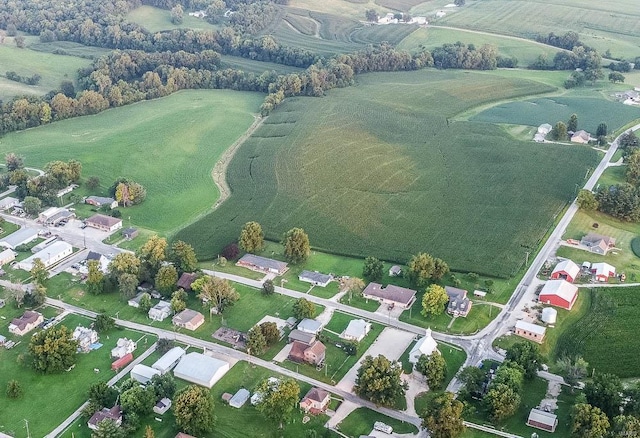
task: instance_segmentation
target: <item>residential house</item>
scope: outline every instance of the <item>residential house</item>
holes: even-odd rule
[[[124,229],[122,232],[123,237],[127,240],[131,240],[138,236],[139,232],[136,228],[129,227],[129,228]]]
[[[111,357],[119,359],[125,356],[130,353],[133,353],[137,347],[136,342],[127,338],[119,338],[117,342],[115,347],[111,350]]]
[[[367,299],[373,299],[377,300],[382,304],[387,304],[393,306],[399,306],[405,309],[411,306],[415,299],[416,291],[411,289],[401,287],[389,284],[385,288],[381,284],[372,282],[368,284],[362,293],[363,297]]]
[[[580,130],[576,132],[571,136],[571,142],[586,144],[591,140],[591,137],[589,133],[583,130]]]
[[[202,325],[205,321],[204,316],[199,312],[190,309],[186,309],[174,316],[172,319],[173,324],[179,327],[187,329],[193,331]]]
[[[299,280],[305,282],[310,283],[316,286],[325,287],[333,280],[333,276],[328,274],[324,274],[314,271],[303,270],[298,276]]]
[[[154,407],[153,408],[153,412],[157,414],[162,415],[168,411],[171,407],[172,405],[172,401],[168,398],[165,397],[158,401]]]
[[[139,308],[139,304],[142,297],[145,293],[146,292],[140,292],[137,294],[132,298],[127,301],[127,304],[132,307],[137,308]]]
[[[40,259],[47,269],[69,256],[73,253],[73,248],[69,243],[62,241],[57,241],[40,251],[21,261],[16,264],[17,268],[27,271],[31,271],[34,263],[36,259]]]
[[[616,268],[608,263],[600,262],[598,263],[593,263],[591,266],[591,273],[594,274],[596,280],[600,282],[607,282],[610,277],[615,277],[616,273]]]
[[[37,244],[30,249],[31,253],[34,254],[46,248],[54,242],[58,240],[58,236],[52,236],[48,238]]]
[[[236,408],[241,408],[249,399],[251,394],[248,390],[244,388],[240,388],[232,397],[229,401],[229,406]]]
[[[555,432],[558,422],[556,415],[536,408],[531,409],[526,425],[543,430],[551,433]]]
[[[6,336],[0,335],[0,346],[4,346],[4,345],[7,340]]]
[[[39,232],[38,230],[33,228],[24,227],[1,239],[0,240],[0,245],[6,248],[15,250],[19,246],[27,244],[38,238]]]
[[[180,277],[177,283],[177,287],[183,289],[188,292],[192,290],[191,287],[192,283],[197,279],[199,274],[197,273],[188,273],[184,272]]]
[[[210,388],[230,369],[229,363],[200,353],[192,352],[183,356],[173,372],[175,377],[193,383]]]
[[[0,200],[0,210],[4,211],[15,206],[19,203],[19,200],[16,198],[8,196]]]
[[[310,333],[316,335],[322,330],[323,324],[319,321],[312,319],[305,318],[299,322],[296,329],[303,332]]]
[[[326,347],[321,342],[316,340],[310,345],[297,341],[293,341],[291,349],[288,358],[293,361],[301,363],[305,362],[314,365],[320,365],[324,360],[326,351]]]
[[[578,287],[564,280],[548,280],[542,289],[538,298],[539,302],[550,305],[563,308],[570,311],[573,306],[578,295]]]
[[[132,353],[129,353],[124,356],[118,359],[112,363],[111,368],[112,370],[117,371],[124,367],[133,361],[134,357]]]
[[[122,228],[122,220],[111,216],[107,216],[102,214],[96,214],[85,221],[86,225],[90,227],[98,229],[104,231],[111,232]]]
[[[62,210],[61,208],[57,207],[50,207],[39,214],[37,221],[44,224],[45,223],[52,217],[56,215],[58,212]]]
[[[283,275],[287,271],[288,267],[287,263],[251,254],[246,254],[235,264],[255,271],[266,273],[271,273],[279,275]]]
[[[551,274],[551,279],[563,279],[571,283],[573,283],[577,278],[580,272],[580,267],[575,263],[572,260],[566,259],[557,264]]]
[[[409,354],[409,363],[416,364],[421,356],[424,355],[429,356],[434,353],[438,351],[438,345],[436,341],[432,338],[432,332],[429,327],[425,332],[425,336],[418,340],[414,346],[411,350]]]
[[[148,312],[148,317],[155,321],[162,321],[168,317],[171,313],[171,306],[170,302],[165,301],[161,300],[151,308]]]
[[[11,322],[8,328],[10,333],[15,335],[22,336],[28,333],[40,325],[44,320],[44,316],[40,313],[35,311],[27,310],[18,318],[14,318]]]
[[[301,342],[308,345],[312,344],[316,338],[315,334],[302,331],[295,329],[289,333],[288,340],[289,343],[296,341]]]
[[[603,255],[606,255],[609,250],[615,247],[616,239],[612,237],[602,235],[593,233],[589,233],[581,239],[580,244],[588,247],[591,252]]]
[[[447,307],[447,313],[455,316],[459,316],[466,317],[468,314],[472,306],[472,303],[467,296],[467,291],[462,289],[457,288],[448,286],[445,286],[445,290],[449,298],[449,301]]]
[[[553,129],[552,125],[551,125],[547,123],[543,123],[545,124],[541,124],[537,129],[537,133],[541,134],[544,136],[545,136]]]
[[[130,370],[130,377],[143,385],[148,383],[154,376],[161,374],[159,370],[153,368],[146,365],[141,364],[137,364]]]
[[[543,342],[546,331],[545,327],[519,320],[515,325],[515,334],[526,339],[536,342],[540,344]]]
[[[120,406],[116,405],[110,409],[105,407],[98,411],[97,411],[92,415],[87,424],[91,430],[96,430],[100,422],[104,420],[110,420],[114,422],[118,428],[122,423],[122,411]]]
[[[7,264],[15,260],[16,254],[12,249],[5,249],[4,251],[0,252],[0,266]]]
[[[66,194],[71,193],[74,189],[80,187],[76,184],[70,184],[70,185],[57,191],[56,196],[57,198],[61,198],[62,197]]]
[[[85,203],[99,208],[103,207],[107,207],[111,209],[117,208],[118,204],[116,200],[110,197],[90,196],[87,196],[84,201]]]
[[[351,320],[345,330],[341,333],[340,338],[351,341],[360,342],[368,333],[371,329],[371,324],[361,319],[356,320]]]
[[[97,343],[99,338],[98,333],[94,330],[81,326],[77,326],[72,334],[72,338],[78,342],[78,349],[83,352],[89,352],[91,349],[91,345]]]
[[[402,273],[402,268],[398,265],[394,265],[389,269],[388,274],[391,277],[396,277],[401,275]]]
[[[104,274],[108,273],[108,268],[111,261],[104,255],[90,250],[86,258],[87,264],[91,261],[97,261],[100,271]]]
[[[308,391],[299,404],[300,408],[306,413],[310,413],[314,415],[317,415],[325,412],[331,400],[331,396],[329,392],[319,388],[313,387]]]

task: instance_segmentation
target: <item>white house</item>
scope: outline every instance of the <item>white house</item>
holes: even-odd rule
[[[128,300],[127,304],[132,307],[137,308],[139,308],[139,304],[143,294],[147,292],[140,292],[132,298]]]
[[[416,342],[416,343],[409,353],[409,362],[416,365],[421,355],[430,355],[437,351],[437,343],[432,336],[432,332],[430,328],[426,329],[425,336]]]
[[[127,338],[119,338],[116,345],[111,351],[111,357],[119,359],[134,351],[137,346],[136,342]]]
[[[319,321],[312,319],[305,318],[298,324],[297,329],[300,331],[316,335],[323,328],[323,324]]]
[[[346,328],[340,336],[343,339],[359,342],[367,335],[371,328],[371,324],[361,319],[356,320],[351,320]]]
[[[15,259],[16,255],[14,251],[10,249],[7,249],[1,252],[0,253],[0,266],[11,262]]]
[[[230,366],[227,362],[204,355],[200,353],[192,352],[183,356],[173,372],[175,377],[193,383],[210,388],[229,371]]]
[[[171,313],[171,305],[169,302],[161,300],[149,310],[148,315],[150,319],[157,321],[162,321],[168,317]]]
[[[179,347],[173,347],[158,360],[152,364],[152,368],[156,369],[162,374],[164,374],[171,370],[176,366],[179,361],[185,354],[185,350]]]
[[[330,282],[334,278],[328,274],[324,274],[317,272],[313,271],[303,270],[299,275],[299,280],[305,282],[310,283],[314,285],[322,287],[326,287]]]
[[[105,255],[92,251],[90,251],[86,258],[87,264],[91,261],[97,261],[100,271],[104,274],[108,273],[108,268],[110,261]]]
[[[145,384],[149,382],[155,375],[161,375],[160,371],[151,367],[141,364],[136,364],[132,369],[130,373],[131,378],[139,382],[140,383]]]
[[[62,241],[57,241],[46,248],[21,261],[16,264],[17,268],[30,272],[36,259],[40,259],[46,268],[48,268],[69,256],[73,253],[73,248],[69,243]]]
[[[19,246],[26,244],[38,238],[38,230],[33,228],[24,227],[19,230],[5,237],[0,240],[0,246],[10,249],[14,249]]]
[[[0,210],[6,210],[15,206],[19,203],[19,199],[15,198],[9,196],[0,200]]]

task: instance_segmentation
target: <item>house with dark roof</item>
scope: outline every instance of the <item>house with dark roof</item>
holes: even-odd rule
[[[445,290],[449,298],[449,301],[447,307],[447,313],[455,316],[459,316],[466,317],[471,309],[472,303],[467,296],[467,291],[462,289],[457,288],[448,286],[445,286]]]
[[[120,406],[116,405],[110,409],[105,407],[98,411],[97,411],[92,415],[87,424],[90,429],[95,430],[97,429],[100,422],[104,420],[110,420],[114,422],[118,428],[122,423],[122,411]]]
[[[85,203],[99,208],[105,206],[109,207],[111,209],[117,208],[118,204],[115,199],[108,197],[93,196],[89,196],[85,198]]]
[[[326,348],[322,342],[316,340],[310,345],[297,341],[293,342],[288,358],[295,362],[301,363],[305,362],[314,365],[320,365],[324,360],[326,352]]]
[[[100,214],[96,214],[85,221],[86,225],[90,227],[98,229],[104,231],[111,232],[122,228],[122,220],[118,218],[113,217]]]
[[[316,340],[316,335],[313,333],[305,332],[295,329],[289,333],[288,340],[289,343],[296,341],[301,342],[308,345],[312,344]]]
[[[381,284],[373,282],[368,284],[362,293],[363,297],[367,299],[374,299],[378,301],[382,304],[387,304],[404,308],[410,307],[413,303],[415,299],[416,291],[414,290],[390,284],[384,287]]]
[[[259,256],[252,254],[246,254],[235,264],[255,271],[266,273],[273,273],[278,275],[282,275],[288,270],[288,263]]]
[[[314,271],[303,270],[298,276],[299,280],[305,282],[310,283],[316,286],[325,287],[333,280],[333,276],[328,274],[324,274]]]
[[[310,389],[299,403],[300,408],[306,413],[310,413],[314,415],[317,415],[325,412],[331,400],[330,393],[322,389],[314,387]]]
[[[41,313],[29,310],[26,310],[23,315],[18,318],[14,318],[11,322],[8,328],[10,333],[15,335],[22,336],[28,333],[40,325],[44,320],[43,316]]]
[[[184,272],[180,277],[177,283],[177,287],[183,289],[188,292],[192,290],[191,287],[192,283],[198,278],[198,273],[188,273]]]
[[[586,246],[591,252],[603,255],[606,255],[609,250],[615,247],[616,239],[612,237],[602,235],[594,233],[589,233],[581,239],[580,244]]]
[[[135,228],[129,227],[130,228],[123,229],[122,232],[123,237],[128,240],[131,240],[138,236],[139,232],[139,230]]]

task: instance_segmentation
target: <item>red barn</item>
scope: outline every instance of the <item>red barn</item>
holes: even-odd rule
[[[132,353],[129,353],[117,360],[112,363],[111,368],[112,370],[116,371],[124,367],[130,363],[133,359],[134,357]]]
[[[572,261],[567,259],[562,261],[556,265],[551,275],[551,279],[563,279],[571,283],[575,281],[580,271],[580,267]]]
[[[570,310],[576,301],[578,293],[578,287],[564,280],[549,280],[544,286],[539,296],[539,302],[550,305]]]

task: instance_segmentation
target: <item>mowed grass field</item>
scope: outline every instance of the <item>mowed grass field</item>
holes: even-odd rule
[[[501,104],[486,110],[471,118],[472,121],[537,126],[544,123],[548,123],[552,125],[559,121],[567,122],[570,116],[575,113],[578,117],[578,128],[586,130],[594,135],[600,122],[606,122],[610,133],[632,120],[640,118],[640,108],[630,106],[596,97],[569,97],[562,96],[511,102]]]
[[[54,89],[58,89],[62,80],[69,80],[76,83],[78,69],[88,66],[92,60],[73,56],[60,55],[31,50],[27,47],[21,49],[17,48],[12,37],[6,37],[4,43],[0,45],[0,99],[7,100],[17,95],[31,94],[36,95],[43,95]],[[6,71],[15,71],[18,75],[30,77],[38,73],[42,78],[38,85],[30,85],[6,79]],[[28,43],[34,40],[29,38]]]
[[[505,34],[515,35],[533,39],[538,34],[547,34],[551,32],[558,34],[571,30],[579,33],[581,39],[584,43],[594,47],[602,53],[609,49],[613,56],[631,59],[640,55],[640,3],[635,0],[614,0],[603,2],[587,0],[484,0],[482,1],[468,1],[465,7],[439,20],[437,24]]]
[[[211,24],[205,20],[187,15],[189,11],[185,11],[183,17],[183,22],[179,25],[172,23],[170,11],[163,9],[144,5],[132,10],[126,15],[125,19],[130,22],[138,24],[142,26],[151,32],[155,32],[180,28],[185,28],[197,30],[209,30],[219,28]]]
[[[0,139],[0,153],[14,152],[24,156],[28,166],[41,167],[49,161],[76,159],[83,163],[83,176],[99,176],[101,183],[100,193],[104,195],[115,179],[122,176],[134,179],[147,188],[147,199],[140,205],[123,210],[123,217],[130,217],[133,224],[162,233],[167,233],[193,220],[213,205],[218,197],[218,191],[211,177],[211,170],[221,155],[253,123],[253,115],[263,100],[263,96],[257,93],[239,92],[228,90],[183,91],[164,98],[109,110],[97,115],[81,117],[54,123],[34,129],[10,134]]]
[[[591,369],[595,368],[598,373],[613,373],[623,378],[640,377],[640,362],[636,353],[640,347],[640,340],[637,335],[637,315],[640,308],[637,297],[640,292],[640,287],[625,287],[623,288],[603,288],[591,290],[591,297],[590,306],[583,317],[564,331],[558,341],[558,357],[564,354],[571,355],[581,354],[589,364]],[[615,360],[611,360],[611,351],[615,351]]]
[[[466,31],[464,30],[429,27],[427,28],[420,28],[411,33],[399,43],[398,47],[405,50],[414,51],[423,46],[429,50],[447,43],[455,43],[459,41],[467,44],[472,43],[478,47],[485,44],[490,44],[497,47],[500,56],[507,57],[516,57],[519,61],[518,66],[525,67],[535,61],[539,55],[545,54],[549,59],[553,59],[558,50],[552,47],[532,42],[525,41],[497,35],[490,35]]]
[[[597,152],[583,147],[560,147],[516,141],[495,124],[454,122],[450,118],[469,108],[492,101],[552,91],[549,86],[530,81],[469,72],[423,71],[362,75],[357,86],[332,92],[323,99],[303,98],[288,99],[237,152],[227,172],[233,196],[216,211],[177,233],[177,237],[193,244],[202,258],[213,258],[224,245],[236,239],[243,224],[250,220],[260,221],[268,238],[279,241],[284,231],[299,225],[308,232],[312,245],[320,250],[357,256],[373,256],[405,263],[411,255],[424,250],[446,260],[453,269],[510,277],[524,262],[526,248],[535,247],[563,205],[573,197],[576,183],[582,183],[587,168],[597,163]]]

